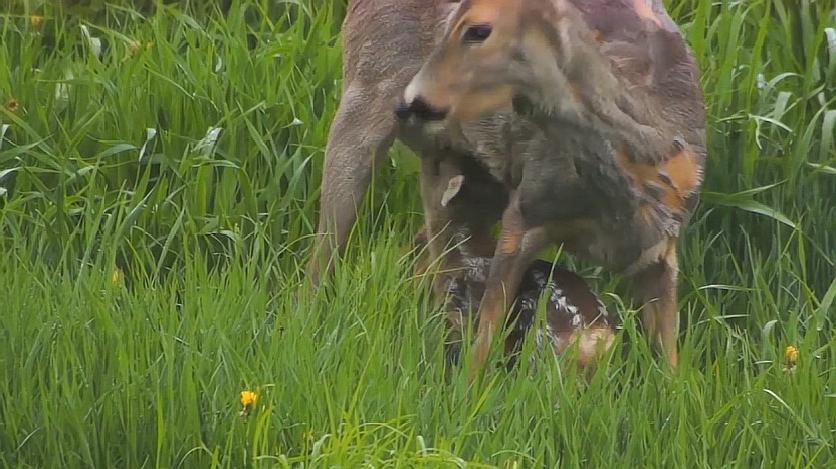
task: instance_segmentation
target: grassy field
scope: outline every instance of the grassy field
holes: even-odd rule
[[[682,366],[672,375],[659,366],[636,329],[636,311],[621,301],[621,279],[563,258],[590,279],[624,323],[617,352],[589,379],[578,375],[569,360],[494,374],[482,388],[469,390],[457,370],[447,379],[441,344],[443,320],[427,299],[426,280],[413,279],[409,240],[421,222],[416,159],[399,147],[379,173],[346,255],[328,285],[316,295],[305,288],[301,268],[312,242],[326,133],[339,97],[340,56],[339,29],[345,2],[313,0],[231,0],[222,12],[211,2],[90,2],[63,10],[59,2],[6,0],[0,20],[0,466],[9,467],[555,467],[836,467],[836,150],[836,15],[833,0],[667,1],[700,60],[710,115],[710,161],[703,200],[683,243],[681,264]],[[259,395],[248,416],[241,416],[240,391],[253,390]],[[797,362],[788,369],[784,354],[788,344],[798,348]]]

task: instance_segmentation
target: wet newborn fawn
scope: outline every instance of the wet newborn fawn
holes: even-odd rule
[[[534,328],[535,348],[539,352],[549,345],[557,355],[563,355],[573,346],[580,369],[592,365],[612,346],[614,339],[614,329],[604,305],[581,277],[574,273],[543,260],[536,260],[524,274],[516,297],[506,323],[509,334],[505,342],[505,354],[509,357],[508,368],[512,367],[522,349],[523,342],[528,332]],[[475,315],[484,292],[491,259],[482,257],[465,259],[467,266],[463,275],[455,278],[449,284],[447,310],[451,328],[451,341],[448,351],[450,359],[457,359],[460,346],[461,331],[465,329],[468,320],[475,326]],[[538,324],[536,315],[542,300],[546,317],[544,323]]]
[[[545,260],[536,260],[528,268],[523,276],[506,323],[509,334],[505,342],[505,354],[510,357],[508,364],[509,368],[513,366],[529,330],[537,324],[536,315],[540,301],[544,301],[545,321],[535,332],[535,345],[539,351],[547,344],[559,355],[566,353],[570,346],[577,345],[577,357],[580,368],[593,364],[614,342],[614,330],[605,307],[583,278],[572,272]],[[476,313],[479,309],[490,271],[492,258],[473,255],[462,244],[452,247],[462,269],[450,279],[446,289],[447,297],[446,309],[449,321],[448,358],[452,363],[458,361],[463,331],[470,325],[476,325]],[[446,162],[442,170],[452,175],[445,188],[439,186],[441,205],[454,210],[461,205],[469,207],[474,204],[466,199],[484,200],[488,188],[478,174],[468,170],[456,175],[456,169],[463,169]],[[415,243],[419,251],[427,245],[426,232],[422,230],[418,235]],[[427,270],[426,259],[420,259],[418,269],[423,272]],[[470,236],[465,231],[458,238]]]
[[[477,345],[471,365],[471,377],[475,379],[488,356],[492,336],[499,331],[525,271],[542,250],[553,244],[632,280],[635,299],[642,304],[642,327],[672,368],[678,363],[677,241],[681,236],[698,201],[706,157],[705,109],[698,68],[692,52],[660,0],[468,0],[460,3],[443,37],[408,86],[395,114],[405,121],[421,120],[427,129],[453,129],[510,110],[539,127],[531,138],[511,138],[501,165],[477,151],[475,157],[502,184],[508,198],[501,217],[501,229],[479,311]]]

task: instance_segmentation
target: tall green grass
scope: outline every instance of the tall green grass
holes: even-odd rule
[[[672,1],[668,4],[700,60],[709,111],[710,158],[703,201],[681,247],[682,368],[672,375],[659,369],[635,325],[635,311],[620,301],[620,280],[563,258],[588,276],[625,323],[618,350],[590,379],[578,376],[569,360],[540,359],[536,368],[494,373],[485,387],[469,391],[457,372],[444,371],[441,344],[443,320],[427,299],[425,281],[413,278],[408,243],[420,221],[416,162],[400,147],[379,173],[347,252],[324,291],[314,294],[303,287],[301,270],[314,228],[325,135],[339,98],[340,53],[339,30],[345,2],[242,0],[223,2],[43,2],[14,0],[0,14],[0,414],[0,464],[11,467],[89,467],[416,466],[533,467],[558,465],[827,467],[836,464],[836,342],[833,337],[836,290],[836,15],[833,2],[760,0],[742,2]],[[239,391],[254,388],[260,397],[248,418],[240,417]],[[792,343],[801,353],[794,370],[785,370],[783,352]]]

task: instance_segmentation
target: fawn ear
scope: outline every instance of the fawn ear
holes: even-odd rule
[[[442,207],[446,207],[455,196],[460,192],[464,179],[464,175],[458,175],[453,177],[448,181],[448,185],[442,196],[441,203]]]

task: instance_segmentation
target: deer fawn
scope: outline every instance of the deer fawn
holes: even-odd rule
[[[697,201],[705,156],[705,115],[695,59],[658,0],[353,0],[344,24],[344,96],[329,136],[322,195],[319,235],[308,273],[315,284],[328,265],[335,247],[341,247],[356,217],[356,205],[365,192],[373,166],[397,136],[422,156],[421,187],[430,252],[443,258],[444,272],[435,285],[442,294],[469,257],[493,257],[480,306],[476,348],[470,377],[482,368],[492,339],[516,295],[523,276],[539,252],[550,243],[561,243],[570,251],[633,277],[638,301],[644,302],[642,324],[672,366],[677,364],[676,242]],[[453,206],[440,203],[452,174],[460,174],[473,183],[472,196]],[[502,223],[498,243],[489,233],[497,219]],[[443,252],[454,241],[460,248]],[[397,120],[390,111],[397,105]]]
[[[542,300],[546,320],[543,326],[534,330],[536,351],[542,351],[548,345],[557,356],[567,353],[573,345],[578,366],[582,369],[595,365],[600,356],[610,349],[615,339],[615,331],[605,307],[583,279],[575,273],[542,260],[536,260],[524,273],[509,315],[505,323],[511,329],[505,341],[504,352],[509,357],[508,368],[513,367],[520,352],[526,335],[537,324],[536,315]],[[466,265],[461,276],[453,279],[449,284],[448,318],[451,325],[448,356],[452,362],[457,362],[462,333],[472,313],[478,310],[484,291],[491,263],[491,258],[475,257],[466,259]]]
[[[524,339],[537,323],[536,314],[540,305],[545,313],[545,323],[534,331],[536,350],[541,352],[548,345],[557,356],[564,355],[575,345],[574,355],[580,368],[589,369],[612,345],[615,339],[615,332],[606,308],[582,277],[553,263],[538,260],[528,267],[522,278],[508,318],[504,323],[510,330],[505,342],[505,352],[509,359],[507,368],[512,369],[521,350]],[[463,331],[472,324],[484,293],[492,259],[488,257],[475,257],[459,250],[464,264],[447,286],[447,314],[449,326],[446,354],[450,363],[458,362]],[[474,181],[467,180],[464,175],[454,175],[443,192],[441,203],[445,207],[472,206],[474,201],[484,199],[483,194],[473,193]],[[422,230],[415,238],[415,251],[420,253],[418,268],[419,272],[427,272],[426,257],[427,233]]]

